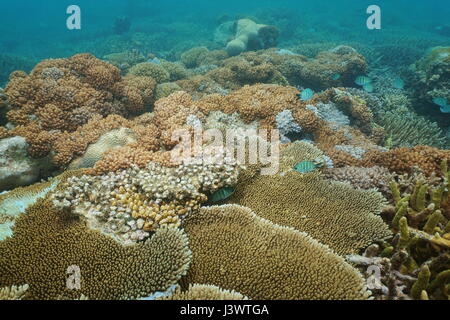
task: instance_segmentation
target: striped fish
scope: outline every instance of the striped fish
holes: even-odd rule
[[[355,82],[357,85],[364,86],[372,82],[371,79],[365,76],[358,76],[355,80]]]

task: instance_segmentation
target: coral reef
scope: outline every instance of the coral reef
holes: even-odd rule
[[[73,213],[86,217],[90,226],[112,236],[118,240],[127,243],[141,241],[149,236],[149,232],[154,231],[163,226],[178,227],[186,216],[198,210],[201,204],[207,201],[209,193],[213,193],[223,187],[236,185],[240,166],[230,159],[224,158],[221,163],[212,159],[209,162],[206,158],[201,162],[194,162],[189,159],[177,167],[169,168],[150,162],[143,170],[136,167],[100,176],[85,176],[69,178],[62,186],[62,191],[54,193],[52,197],[54,205],[59,208],[66,209]]]
[[[209,283],[228,290],[236,290],[252,299],[365,299],[368,295],[363,285],[361,275],[330,250],[305,234],[289,228],[279,226],[260,218],[248,208],[235,205],[227,205],[220,207],[211,207],[202,209],[197,213],[190,216],[184,221],[183,225],[189,237],[193,253],[193,260],[187,276],[182,280],[182,284]]]

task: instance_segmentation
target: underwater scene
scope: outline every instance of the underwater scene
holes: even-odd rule
[[[226,0],[102,0],[1,0],[0,49],[0,300],[450,300],[450,3],[446,0]]]

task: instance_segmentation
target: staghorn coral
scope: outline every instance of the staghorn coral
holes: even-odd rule
[[[330,250],[313,239],[306,234],[290,228],[279,226],[259,217],[250,209],[235,205],[224,205],[226,206],[203,208],[197,213],[190,216],[182,223],[189,237],[193,253],[193,261],[187,275],[182,281],[183,285],[198,283],[209,283],[228,290],[235,290],[253,299],[365,299],[368,295],[364,288],[362,276]]]
[[[25,284],[26,285],[19,286],[15,286],[15,285],[8,287],[0,288],[0,300],[21,300],[26,296],[29,285]]]
[[[448,191],[450,170],[448,171],[447,162],[443,160],[441,164],[443,175],[438,181],[433,180],[433,185],[429,185],[419,180],[409,180],[412,185],[405,187],[406,180],[399,179],[399,184],[394,179],[390,184],[392,196],[390,198],[392,205],[385,208],[382,213],[383,219],[389,223],[394,234],[388,241],[373,245],[371,249],[367,249],[363,257],[350,257],[363,270],[375,265],[381,272],[380,282],[374,292],[376,299],[448,299],[449,294],[448,290],[450,261],[450,221],[450,200]]]
[[[156,300],[249,300],[247,297],[233,290],[225,290],[216,286],[212,285],[206,285],[194,284],[189,286],[185,292],[178,287],[171,295],[161,297]]]
[[[375,216],[380,213],[385,201],[381,194],[373,190],[367,191],[357,190],[346,184],[327,181],[317,173],[303,174],[291,170],[282,172],[287,166],[282,162],[287,161],[291,164],[307,160],[306,152],[302,150],[306,144],[294,143],[281,153],[280,167],[282,174],[273,176],[261,176],[255,175],[249,179],[244,179],[237,185],[235,194],[230,198],[229,203],[234,203],[249,207],[262,217],[278,224],[292,227],[300,231],[306,232],[311,236],[330,247],[339,254],[349,254],[370,244],[375,240],[389,236],[390,232],[380,217]],[[294,153],[291,148],[297,149]],[[310,144],[308,148],[314,148]],[[288,160],[283,160],[285,156]]]
[[[29,152],[33,157],[42,157],[47,155],[52,149],[53,142],[64,132],[72,132],[96,116],[103,117],[112,114],[125,115],[143,110],[146,104],[151,103],[154,85],[153,79],[138,77],[127,77],[121,80],[119,69],[88,54],[79,54],[67,59],[56,59],[43,61],[37,65],[29,75],[19,72],[13,73],[5,91],[10,101],[11,110],[7,112],[7,117],[11,124],[17,126],[13,130],[14,134],[24,136],[30,145]]]

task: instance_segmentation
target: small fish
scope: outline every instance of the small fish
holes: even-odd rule
[[[447,100],[445,98],[441,97],[437,97],[433,99],[433,103],[434,103],[441,107],[446,107],[447,105]]]
[[[313,172],[316,168],[317,167],[315,163],[311,161],[305,161],[298,163],[295,167],[294,165],[294,170],[300,173],[306,173]]]
[[[358,85],[363,86],[372,82],[373,81],[369,78],[365,76],[359,76],[355,79],[355,83]]]
[[[363,88],[366,92],[370,93],[374,91],[374,87],[373,87],[372,83],[368,83],[364,85]]]
[[[336,81],[340,79],[341,77],[342,76],[338,73],[337,73],[332,76],[332,80]]]
[[[302,91],[300,95],[299,93],[299,98],[304,101],[306,101],[311,100],[311,99],[314,95],[314,91],[311,89],[307,88]]]
[[[450,105],[446,105],[448,106],[440,107],[440,111],[443,113],[450,113]]]
[[[405,84],[404,80],[399,77],[398,77],[395,79],[393,84],[394,88],[399,89],[403,89],[405,85]]]
[[[231,187],[224,187],[215,192],[209,197],[209,201],[212,202],[219,202],[224,200],[230,197],[235,191],[235,189]]]

